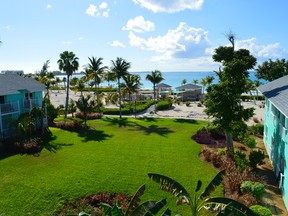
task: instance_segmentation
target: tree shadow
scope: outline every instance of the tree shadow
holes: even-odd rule
[[[269,91],[265,91],[261,93],[264,95],[266,96],[264,97],[271,98],[272,98],[278,95],[279,94],[281,94],[279,93],[288,89],[288,85],[284,85],[282,86],[281,86],[277,88],[273,89]]]
[[[112,137],[112,135],[109,135],[107,134],[103,131],[91,129],[90,129],[79,133],[78,134],[79,137],[83,138],[83,140],[84,142],[93,141],[101,142],[108,139]]]
[[[152,117],[140,117],[136,119],[147,122],[157,122],[157,119]]]
[[[137,124],[137,127],[136,127],[132,129],[129,130],[139,131],[143,131],[145,135],[149,135],[153,133],[157,134],[164,137],[168,137],[166,136],[170,133],[171,133],[175,132],[170,129],[166,127],[160,127],[157,125],[151,125],[147,127],[146,127],[142,125]]]
[[[107,117],[102,119],[104,120],[102,121],[105,121],[111,123],[113,125],[118,125],[119,127],[134,126],[135,124],[134,122],[128,121],[128,118],[115,118],[117,117],[113,118]]]
[[[200,123],[196,120],[192,119],[175,119],[174,122],[181,123],[189,123],[194,124],[198,124]]]

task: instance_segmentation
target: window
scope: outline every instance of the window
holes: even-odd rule
[[[5,102],[4,96],[0,96],[0,104],[4,104]]]

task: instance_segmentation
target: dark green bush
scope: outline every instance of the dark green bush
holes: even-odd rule
[[[258,216],[272,216],[272,212],[267,208],[260,205],[254,205],[249,208]]]
[[[234,140],[237,141],[241,141],[241,140],[246,133],[247,133],[247,129],[248,127],[246,123],[238,123],[233,126],[232,135]]]
[[[260,137],[263,137],[264,129],[264,125],[262,124],[255,124],[257,125],[249,126],[248,129],[249,133],[252,135]]]
[[[58,113],[58,109],[54,107],[54,105],[50,103],[46,103],[47,117],[48,121],[48,125],[53,125],[53,122],[56,117],[57,117]]]
[[[249,162],[246,158],[246,157],[245,153],[243,153],[240,151],[236,151],[234,156],[236,167],[241,171],[243,171],[248,165],[249,167]]]
[[[170,99],[167,99],[159,101],[156,105],[156,109],[159,110],[165,110],[169,109],[172,105],[172,100]]]
[[[263,184],[259,182],[245,181],[243,182],[242,183],[240,188],[241,190],[241,192],[245,194],[246,193],[250,193],[254,195],[252,196],[255,196],[258,200],[263,196],[265,192],[265,188]]]
[[[249,137],[247,134],[247,136],[242,139],[244,140],[241,140],[242,143],[250,148],[255,148],[257,144],[256,139],[252,137]]]
[[[259,150],[255,151],[257,150],[254,150],[250,152],[249,157],[250,166],[253,168],[255,168],[258,166],[256,165],[261,165],[265,164],[264,162],[265,156],[264,152],[263,152]]]
[[[190,101],[186,101],[185,103],[187,107],[190,106],[191,102],[190,104]]]

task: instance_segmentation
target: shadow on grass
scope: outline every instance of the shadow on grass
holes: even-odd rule
[[[118,125],[119,127],[134,126],[135,124],[135,123],[128,120],[128,118],[115,118],[117,117],[113,118],[107,117],[102,119],[104,120],[103,121],[109,122],[110,123],[114,125]]]
[[[108,139],[112,137],[112,135],[105,134],[105,132],[103,131],[98,130],[94,130],[90,129],[91,130],[86,130],[82,132],[78,133],[78,136],[84,138],[84,140],[82,141],[86,142],[91,141],[95,141],[100,142]]]
[[[138,118],[136,119],[141,120],[147,122],[157,122],[157,119],[156,118],[152,118],[148,117],[150,118],[146,117],[140,117],[142,118]]]
[[[200,123],[196,120],[192,119],[175,119],[174,121],[178,123],[187,123],[198,124]]]
[[[151,125],[147,127],[146,127],[142,125],[137,124],[135,128],[134,128],[130,130],[139,131],[143,131],[145,135],[149,135],[154,133],[159,135],[165,137],[170,133],[171,133],[175,132],[170,129],[166,127],[160,127],[157,125]]]

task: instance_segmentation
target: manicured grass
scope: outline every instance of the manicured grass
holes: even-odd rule
[[[110,118],[104,118],[100,120],[88,121],[89,125],[96,130],[79,133],[66,131],[55,128],[50,128],[53,135],[49,146],[59,146],[53,152],[45,149],[37,156],[27,155],[16,155],[0,159],[0,214],[7,215],[51,215],[64,202],[88,193],[105,192],[123,192],[134,193],[142,184],[146,184],[147,188],[142,201],[150,199],[159,200],[167,197],[168,206],[175,213],[180,212],[187,216],[187,207],[175,207],[175,197],[159,190],[159,185],[148,178],[146,173],[153,172],[169,176],[178,181],[192,193],[195,189],[196,183],[200,178],[205,186],[213,178],[216,173],[214,169],[199,159],[200,146],[190,138],[199,128],[204,126],[207,122],[197,121],[166,119],[158,119]]]

